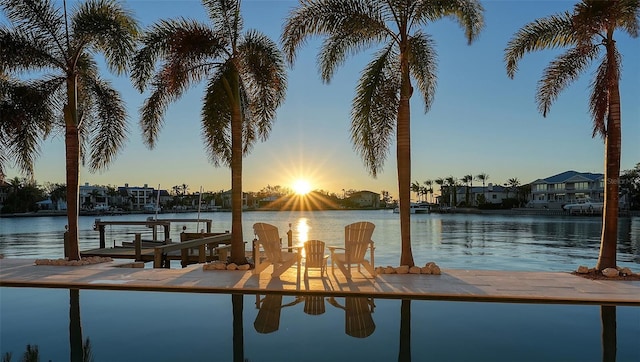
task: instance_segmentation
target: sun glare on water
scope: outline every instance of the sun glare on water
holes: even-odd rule
[[[294,182],[292,187],[294,192],[299,195],[304,195],[310,192],[311,190],[311,186],[309,182],[305,180],[301,179],[299,179]]]

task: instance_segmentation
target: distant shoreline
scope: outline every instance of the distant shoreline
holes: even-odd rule
[[[562,210],[537,209],[527,208],[517,208],[505,210],[483,210],[472,208],[457,208],[444,211],[435,211],[431,213],[467,214],[490,215],[500,215],[515,216],[519,215],[548,216],[576,216],[601,217],[601,214],[570,214]],[[0,214],[0,218],[33,217],[62,216],[66,216],[66,211],[54,211],[42,210],[37,212],[4,214]],[[138,215],[154,215],[156,214],[142,211],[119,211],[117,212],[81,212],[79,216],[107,216],[137,214]],[[640,210],[634,210],[630,211],[620,211],[619,217],[640,217]],[[351,211],[374,210],[387,210],[391,211],[391,209],[332,209],[328,210],[310,210],[313,211]],[[199,212],[198,210],[180,210],[182,211],[161,212],[158,214],[191,213]],[[230,210],[218,210],[214,211],[208,210],[201,210],[200,213],[230,212]],[[244,210],[245,212],[262,211],[279,211],[271,209],[253,209],[249,210]],[[292,211],[290,210],[280,210],[283,211]]]

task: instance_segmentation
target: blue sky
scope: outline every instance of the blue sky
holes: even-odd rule
[[[429,25],[424,30],[433,36],[438,54],[438,84],[433,105],[426,115],[418,93],[412,97],[412,180],[421,182],[440,177],[489,174],[489,182],[501,184],[516,176],[523,184],[569,170],[604,173],[604,146],[601,138],[591,138],[592,124],[588,108],[589,86],[593,69],[586,73],[559,96],[545,119],[536,109],[535,90],[544,68],[558,52],[549,50],[525,55],[513,80],[507,77],[503,57],[505,45],[519,28],[535,19],[571,9],[575,1],[512,1],[482,1],[485,11],[485,26],[478,40],[469,46],[459,25],[447,19]],[[397,198],[397,180],[394,143],[382,171],[375,180],[368,174],[349,137],[350,106],[360,72],[371,58],[375,48],[352,57],[338,70],[329,84],[321,83],[316,64],[319,40],[315,39],[301,48],[295,64],[289,69],[287,98],[279,110],[269,140],[256,145],[250,155],[244,159],[244,191],[258,191],[269,184],[290,187],[297,178],[307,179],[314,188],[340,193],[342,189],[363,189],[379,192],[386,190]],[[178,101],[169,106],[156,148],[150,151],[141,142],[138,110],[146,96],[137,92],[126,77],[115,77],[105,71],[104,76],[111,79],[126,101],[129,113],[129,139],[123,151],[106,171],[91,173],[81,170],[81,183],[141,186],[145,184],[170,190],[172,185],[187,184],[191,190],[219,191],[231,188],[230,170],[225,167],[215,168],[208,162],[200,135],[200,114],[203,85],[194,86]],[[621,84],[623,141],[621,170],[632,169],[640,159],[640,39],[630,39],[626,34],[617,32],[618,47],[623,56],[623,70]],[[244,29],[258,29],[279,43],[282,27],[288,12],[299,3],[292,0],[243,0]],[[209,22],[200,1],[127,0],[126,4],[145,28],[160,19],[183,17]],[[65,182],[63,135],[59,135],[44,143],[35,169],[37,182]],[[6,174],[9,178],[20,175],[11,167]]]

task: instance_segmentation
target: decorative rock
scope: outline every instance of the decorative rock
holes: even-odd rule
[[[376,275],[386,274],[385,273],[385,268],[383,267],[376,267],[375,269]]]
[[[396,271],[393,267],[389,266],[387,266],[384,270],[386,275],[387,274],[395,274],[396,272]]]
[[[421,268],[416,266],[413,266],[409,268],[409,273],[412,274],[420,274],[421,272]]]
[[[231,263],[227,265],[226,269],[229,270],[236,270],[238,269],[238,265],[234,263]]]
[[[245,271],[250,269],[251,265],[249,264],[242,264],[244,265],[240,265],[236,268],[239,270],[245,270]]]
[[[408,274],[409,272],[409,266],[407,265],[401,265],[403,266],[399,266],[396,270],[396,273],[399,274]]]
[[[582,266],[582,265],[578,267],[576,271],[579,274],[585,274],[589,273],[589,268],[586,266]]]
[[[621,275],[625,276],[629,275],[633,275],[633,273],[630,268],[626,267],[622,268],[619,268],[618,270],[620,274]]]
[[[619,276],[619,271],[615,268],[607,268],[603,270],[602,269],[602,274],[607,277],[611,278]]]
[[[426,266],[421,268],[421,274],[427,274],[427,275],[431,274],[431,269],[428,267]]]

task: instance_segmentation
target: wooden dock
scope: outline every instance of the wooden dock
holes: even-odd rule
[[[142,262],[154,262],[154,268],[169,268],[171,260],[180,260],[183,267],[190,264],[203,263],[218,260],[226,260],[230,246],[231,235],[227,232],[221,233],[211,233],[212,219],[157,219],[149,218],[144,221],[107,221],[95,220],[94,229],[100,232],[100,241],[99,248],[81,251],[81,257],[97,256],[102,257],[109,257],[113,259],[127,259]],[[134,241],[123,241],[122,246],[106,247],[105,236],[105,226],[124,226],[137,225],[153,228],[153,240],[141,240],[141,233],[136,233]],[[180,242],[171,242],[169,235],[171,222],[196,222],[205,224],[207,232],[188,233],[183,230],[180,236]],[[164,230],[164,240],[158,240],[156,227],[162,226]]]

